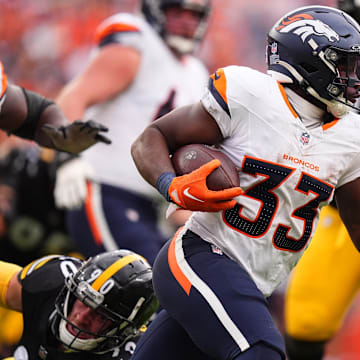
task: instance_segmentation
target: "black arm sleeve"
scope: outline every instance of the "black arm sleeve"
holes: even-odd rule
[[[55,102],[46,98],[41,95],[29,90],[22,88],[24,94],[26,99],[27,107],[27,116],[23,124],[17,129],[11,132],[11,134],[27,139],[33,140],[35,136],[36,131],[38,122],[40,119],[41,115],[46,108]]]

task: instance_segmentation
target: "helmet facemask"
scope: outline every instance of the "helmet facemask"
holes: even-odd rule
[[[167,44],[176,54],[183,55],[193,53],[201,42],[205,34],[207,29],[210,10],[210,0],[204,0],[197,1],[189,0],[142,0],[142,10],[147,20],[164,39]],[[177,8],[183,10],[189,10],[198,16],[197,24],[196,28],[191,36],[187,36],[180,34],[172,33],[167,22],[166,10],[170,8]]]
[[[330,47],[325,52],[325,58],[335,67],[336,75],[337,75],[327,89],[330,97],[341,102],[343,102],[347,105],[353,107],[354,99],[358,97],[354,95],[358,92],[360,85],[359,75],[360,55],[358,51],[352,51],[344,52],[343,50]]]
[[[343,116],[352,108],[359,112],[360,110],[359,105],[354,105],[359,95],[358,93],[360,85],[360,81],[358,76],[360,55],[358,51],[345,51],[345,50],[330,46],[323,53],[321,59],[324,63],[331,70],[332,74],[327,86],[323,89],[319,87],[317,92],[312,86],[305,87],[305,89],[308,93],[326,105],[327,105],[327,111],[340,119]]]
[[[98,354],[102,354],[122,345],[128,338],[137,334],[139,328],[146,323],[156,310],[158,303],[153,291],[151,282],[152,276],[150,265],[139,255],[125,250],[119,250],[113,252],[101,254],[85,262],[75,275],[68,277],[65,281],[65,285],[57,297],[55,304],[55,311],[50,319],[51,328],[54,335],[66,348],[75,351],[87,351]]]
[[[73,277],[69,277],[66,282],[66,286],[63,288],[56,301],[56,321],[52,322],[53,331],[60,342],[67,348],[76,351],[89,351],[97,353],[103,353],[109,351],[125,342],[128,337],[136,334],[136,327],[131,321],[113,312],[102,304],[104,300],[103,295],[96,291],[86,281],[81,281],[77,284]],[[77,300],[94,311],[91,316],[101,320],[98,327],[94,333],[85,328],[77,326],[71,319],[71,313]]]

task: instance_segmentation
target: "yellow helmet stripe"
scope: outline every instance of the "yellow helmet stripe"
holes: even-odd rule
[[[131,254],[133,255],[128,255],[120,259],[115,262],[110,266],[96,279],[92,285],[93,289],[94,288],[97,292],[103,284],[112,276],[118,271],[130,263],[136,260],[144,260],[144,258],[136,254]]]

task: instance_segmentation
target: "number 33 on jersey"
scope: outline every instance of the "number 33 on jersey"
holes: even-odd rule
[[[237,205],[232,209],[221,213],[207,214],[195,213],[187,226],[205,239],[222,249],[235,260],[242,264],[251,275],[259,288],[266,296],[285,279],[290,269],[296,264],[302,253],[307,247],[315,229],[321,207],[331,201],[335,189],[360,176],[360,160],[355,156],[359,151],[360,122],[357,115],[350,113],[340,120],[336,119],[326,125],[307,129],[290,104],[283,86],[270,76],[245,67],[231,66],[219,70],[210,77],[208,89],[201,102],[216,121],[224,138],[221,148],[233,161],[240,170],[241,187],[245,191],[237,200]]]

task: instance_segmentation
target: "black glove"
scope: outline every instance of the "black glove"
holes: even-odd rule
[[[111,140],[100,133],[108,131],[108,128],[92,120],[90,120],[85,122],[78,120],[66,126],[56,127],[52,125],[46,124],[42,126],[42,129],[51,140],[53,147],[57,150],[77,154],[95,144],[99,142],[102,142],[106,144],[111,144]]]

